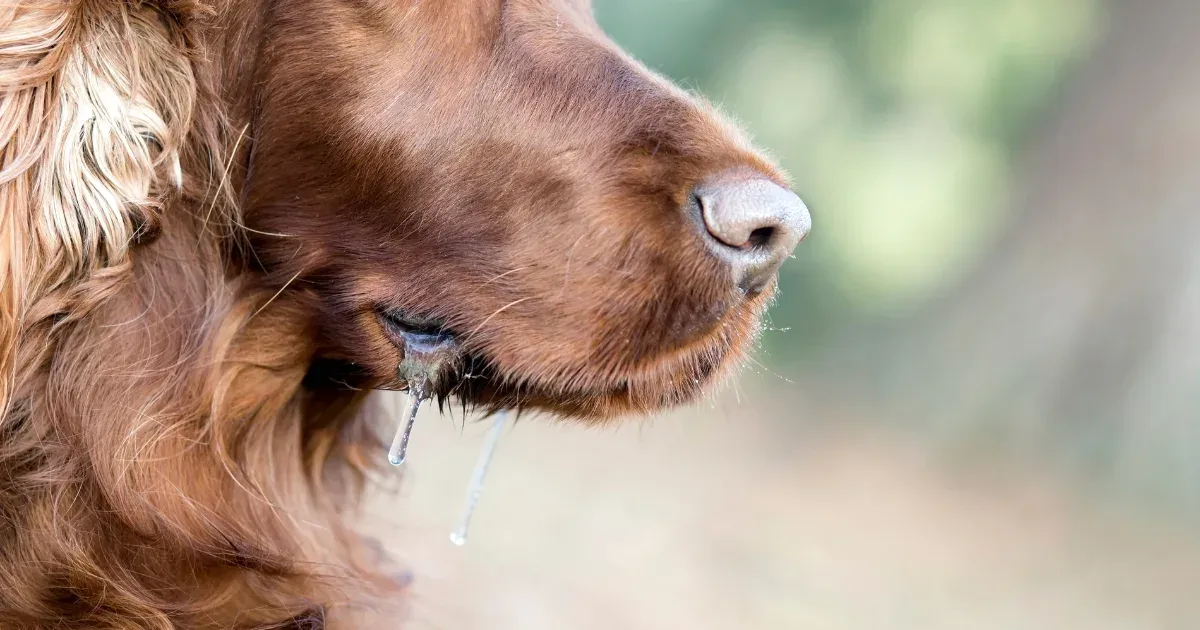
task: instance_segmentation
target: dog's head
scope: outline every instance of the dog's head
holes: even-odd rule
[[[441,345],[463,351],[438,389],[491,408],[517,405],[588,417],[650,410],[692,399],[742,355],[772,294],[777,270],[809,229],[809,213],[778,171],[711,107],[640,66],[602,35],[585,0],[279,0],[254,20],[254,47],[233,54],[228,65],[247,89],[234,96],[248,116],[249,155],[242,199],[256,263],[279,283],[290,281],[314,294],[326,356],[353,367],[366,384],[376,387],[404,386],[396,370],[407,354]]]

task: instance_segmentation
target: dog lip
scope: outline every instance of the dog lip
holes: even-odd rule
[[[429,355],[449,350],[457,346],[457,336],[445,327],[439,320],[411,315],[397,309],[379,310],[379,318],[390,339],[395,343],[403,345],[407,353],[415,353],[423,355]]]
[[[485,347],[466,350],[460,368],[446,384],[443,391],[456,396],[467,406],[481,408],[493,412],[508,409],[522,409],[547,412],[563,417],[592,421],[602,421],[632,414],[645,414],[694,401],[729,368],[731,359],[740,356],[741,348],[753,339],[753,330],[736,325],[744,318],[732,312],[718,323],[682,346],[660,352],[621,368],[619,373],[605,375],[584,383],[555,376],[544,378],[521,362],[505,363],[499,360]],[[566,367],[577,374],[575,364]],[[757,300],[742,300],[743,305]]]

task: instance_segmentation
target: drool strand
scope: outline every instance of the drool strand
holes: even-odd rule
[[[486,474],[508,416],[509,412],[503,411],[496,414],[477,461],[468,487],[468,491],[463,513],[459,522],[450,535],[451,542],[458,547],[466,543],[469,526],[473,513],[480,498]]]
[[[405,423],[398,427],[388,453],[388,462],[394,466],[400,466],[405,463],[407,456],[407,449],[418,411],[422,403],[430,397],[429,379],[426,377],[409,384],[407,411]]]
[[[461,350],[452,337],[437,336],[431,339],[429,334],[405,334],[405,347],[404,356],[397,368],[397,378],[407,383],[408,397],[407,413],[403,423],[397,430],[388,453],[388,462],[394,466],[402,466],[406,461],[409,442],[419,408],[424,401],[431,398],[445,369],[458,361]]]

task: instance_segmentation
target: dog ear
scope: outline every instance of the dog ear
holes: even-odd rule
[[[20,378],[13,371],[24,364],[18,354],[22,335],[47,322],[78,317],[104,299],[128,271],[131,244],[157,230],[162,197],[183,184],[179,158],[192,115],[197,85],[178,17],[156,2],[25,0],[0,6],[0,221],[0,418]]]

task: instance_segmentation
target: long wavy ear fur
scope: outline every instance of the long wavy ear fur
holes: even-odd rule
[[[196,83],[181,26],[156,4],[118,0],[20,0],[0,6],[0,215],[0,418],[6,416],[24,372],[39,363],[57,324],[83,316],[108,296],[128,273],[131,244],[156,232],[161,197],[182,184],[179,158],[196,99]],[[38,339],[23,345],[23,337]]]

